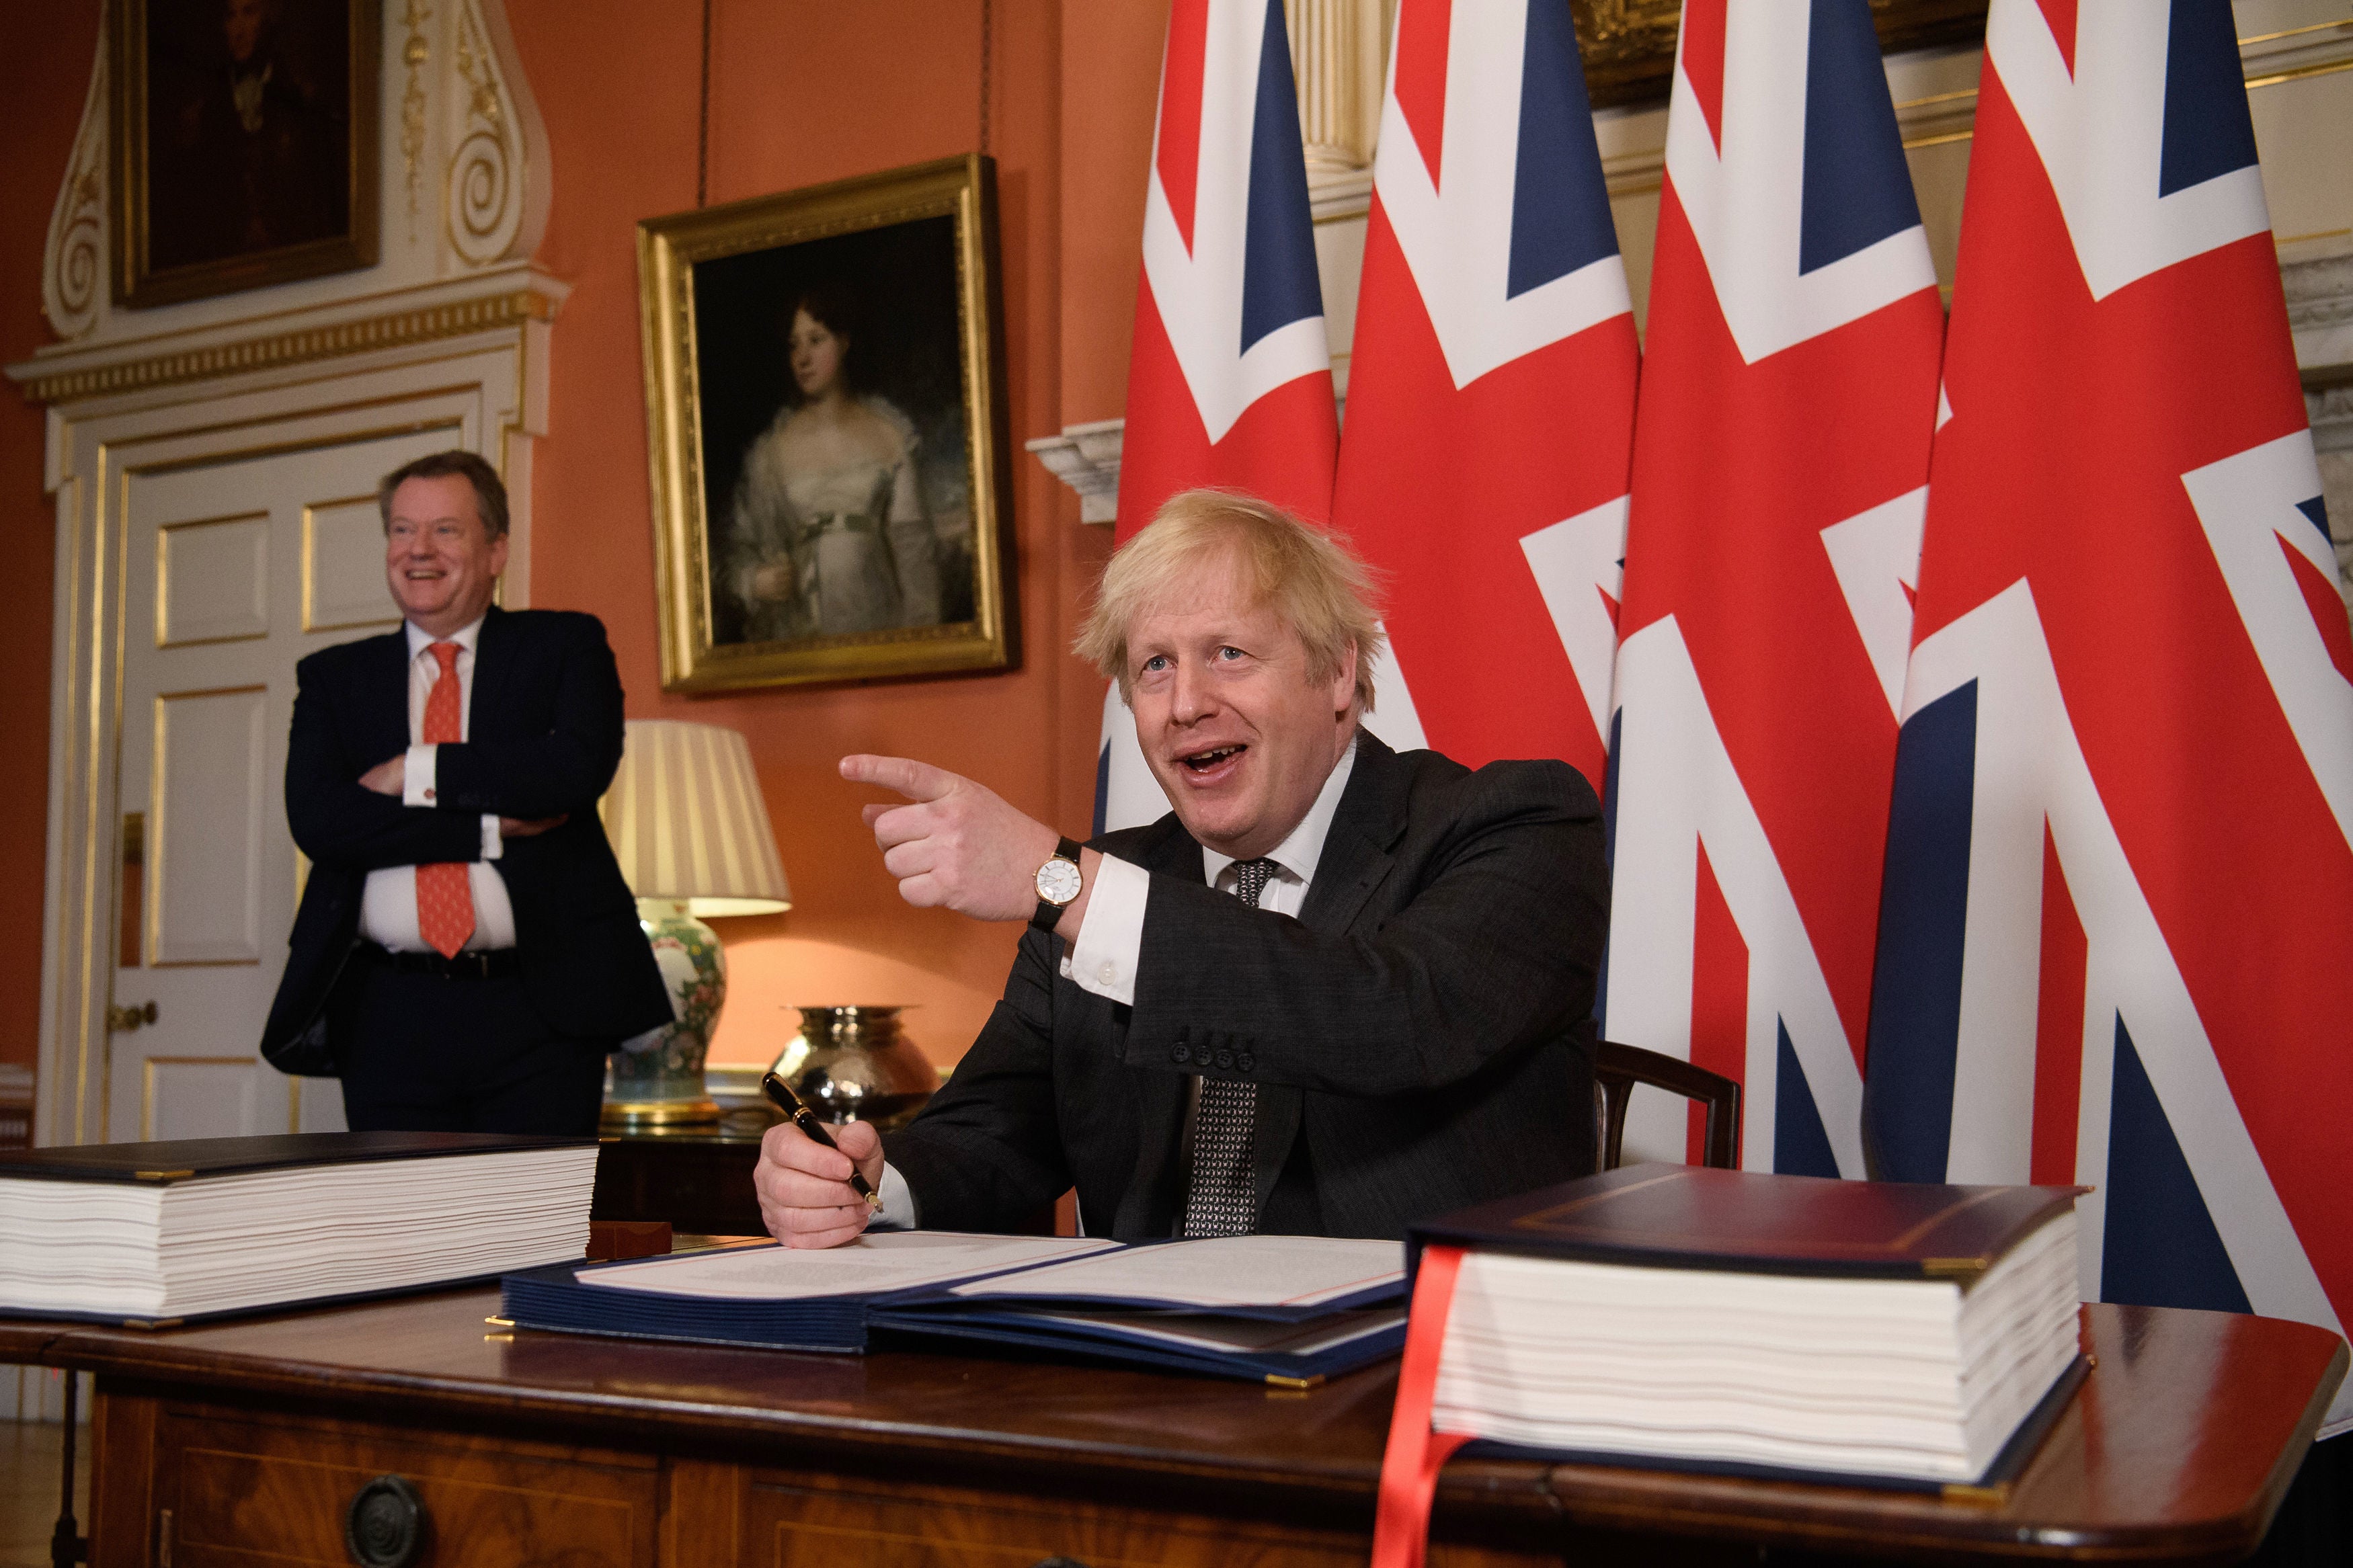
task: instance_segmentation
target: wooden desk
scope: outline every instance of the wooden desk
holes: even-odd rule
[[[47,1325],[0,1325],[0,1357],[95,1371],[92,1564],[345,1563],[340,1521],[353,1490],[385,1471],[411,1480],[434,1516],[434,1564],[742,1563],[1025,1568],[1060,1553],[1089,1564],[1362,1564],[1394,1373],[1373,1369],[1298,1394],[1174,1375],[907,1351],[833,1358],[500,1331],[486,1323],[495,1294],[473,1290],[161,1333]],[[1999,1503],[1597,1468],[1458,1460],[1443,1472],[1432,1564],[1492,1568],[1572,1561],[1756,1563],[1757,1545],[1918,1560],[2042,1558],[2227,1563],[2256,1545],[2347,1365],[2341,1342],[2303,1324],[2221,1314],[2090,1306],[2084,1320],[2097,1369],[2008,1499]]]

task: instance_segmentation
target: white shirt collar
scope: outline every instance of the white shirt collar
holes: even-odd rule
[[[411,661],[422,656],[427,648],[438,640],[457,643],[466,654],[474,653],[480,632],[487,617],[486,611],[468,626],[445,637],[438,637],[423,630],[412,622],[404,622]]]
[[[1333,768],[1310,809],[1294,829],[1267,856],[1303,884],[1311,882],[1352,769],[1357,750],[1357,738],[1352,735],[1346,749]],[[1235,862],[1233,858],[1203,847],[1206,880],[1214,887],[1222,872]]]

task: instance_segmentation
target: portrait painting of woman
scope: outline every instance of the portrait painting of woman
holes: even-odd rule
[[[1018,663],[1018,619],[1006,546],[1011,513],[992,163],[976,153],[639,223],[638,237],[664,689],[688,691],[1005,669]]]
[[[786,404],[746,448],[729,507],[723,566],[716,585],[734,602],[744,641],[777,641],[934,626],[941,620],[939,552],[915,465],[919,437],[909,416],[881,393],[856,391],[850,371],[860,336],[848,294],[835,286],[818,286],[799,295],[786,314],[787,359],[797,399]]]

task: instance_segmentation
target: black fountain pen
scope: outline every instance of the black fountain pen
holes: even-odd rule
[[[772,1071],[764,1075],[760,1085],[766,1098],[781,1110],[810,1139],[824,1147],[839,1151],[839,1146],[823,1124],[785,1082]],[[878,1213],[883,1208],[882,1200],[858,1171],[854,1163],[848,1184]]]

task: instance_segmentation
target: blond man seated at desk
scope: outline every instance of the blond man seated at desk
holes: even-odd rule
[[[841,773],[908,797],[863,811],[906,901],[999,921],[1029,920],[1001,1002],[951,1079],[910,1126],[883,1139],[863,1122],[839,1128],[837,1152],[785,1125],[767,1133],[754,1180],[769,1230],[792,1247],[831,1247],[859,1236],[874,1213],[846,1182],[853,1165],[882,1196],[881,1223],[967,1231],[1008,1230],[1073,1187],[1084,1232],[1134,1241],[1262,1232],[1390,1238],[1419,1217],[1592,1172],[1592,1006],[1608,906],[1599,805],[1587,781],[1560,761],[1496,762],[1473,772],[1433,752],[1395,752],[1362,728],[1381,643],[1366,568],[1333,539],[1259,501],[1218,491],[1178,495],[1111,561],[1077,647],[1119,685],[1172,814],[1081,848],[973,781],[911,759],[851,755]]]

